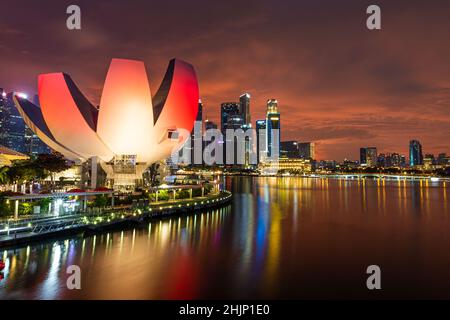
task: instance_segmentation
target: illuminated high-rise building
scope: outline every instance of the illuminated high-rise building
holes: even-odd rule
[[[405,156],[398,153],[391,153],[393,154],[388,154],[387,159],[387,166],[396,167],[405,167],[406,165],[406,163]]]
[[[360,149],[360,164],[364,166],[373,167],[371,166],[376,166],[378,161],[377,156],[377,148],[375,147],[363,147],[361,148]]]
[[[241,109],[243,113],[242,116],[244,124],[242,128],[244,131],[251,130],[252,126],[251,122],[250,105],[250,94],[246,93],[240,97],[240,103]],[[252,155],[255,151],[253,148],[253,139],[256,137],[252,136],[246,139],[245,144],[245,167],[248,168],[253,165],[257,164],[257,158],[255,163],[250,160]]]
[[[406,165],[405,160],[405,156],[398,153],[380,153],[378,156],[378,166],[383,167],[394,167],[398,168],[405,167]]]
[[[201,163],[195,163],[197,162],[195,161],[200,162],[201,158],[201,154],[198,154],[197,157],[198,159],[195,158],[195,148],[196,144],[203,152],[203,141],[202,137],[203,131],[203,105],[201,99],[199,99],[198,104],[198,109],[195,122],[194,127],[191,132],[190,148],[191,156],[191,164],[195,164],[199,165]]]
[[[204,121],[205,131],[218,129],[218,127],[216,123],[207,119]],[[204,141],[203,144],[203,148],[205,148],[212,143],[214,143],[214,140],[210,140],[212,141]],[[215,163],[217,163],[216,154],[214,150],[211,154],[212,157],[215,158],[214,164]]]
[[[0,144],[1,144],[13,150],[23,153],[27,153],[27,149],[25,143],[25,129],[26,125],[15,106],[13,100],[13,92],[7,94],[3,100],[0,124],[1,129],[0,138]]]
[[[258,164],[261,160],[262,155],[264,155],[266,151],[266,120],[257,120],[256,123],[256,136],[257,162]]]
[[[236,102],[226,102],[221,104],[221,133],[222,131],[224,141],[223,146],[223,163],[227,164],[226,158],[227,150],[227,145],[230,146],[232,142],[230,137],[227,137],[226,133],[227,129],[234,130],[241,129],[244,123],[243,120],[242,115],[240,111],[240,104]],[[236,143],[234,140],[234,163],[227,163],[230,165],[237,162],[237,154]]]
[[[411,140],[409,146],[409,163],[411,167],[418,165],[422,165],[423,163],[422,145],[421,144],[418,140]]]
[[[221,130],[224,135],[226,131],[226,130],[230,124],[233,128],[235,126],[234,122],[235,122],[237,118],[240,123],[241,126],[242,124],[242,118],[240,115],[240,111],[239,103],[235,102],[226,102],[221,104]],[[231,119],[233,116],[234,120]]]
[[[267,102],[266,121],[267,135],[266,133],[267,149],[267,156],[274,158],[278,158],[280,154],[280,114],[278,110],[278,103],[276,99],[269,99]]]
[[[308,159],[312,160],[315,159],[315,144],[312,142],[306,142],[288,141],[284,141],[280,143],[280,156],[290,158],[297,158]]]
[[[2,89],[4,88],[0,88],[0,143],[2,143],[4,139],[5,129],[6,124],[5,117],[6,109],[5,111],[6,99],[6,92]]]
[[[13,93],[13,92],[6,94],[0,87],[0,144],[18,152],[30,155],[35,155],[39,154],[50,153],[51,149],[44,143],[33,132],[25,123],[22,117],[14,104],[13,97],[14,94],[26,98],[27,96],[22,93]],[[35,95],[34,100],[36,105],[39,105],[39,101]]]
[[[445,153],[440,153],[438,156],[437,160],[437,164],[442,165],[446,165],[444,166],[450,165],[450,157]]]
[[[239,103],[233,102],[221,103],[221,131],[224,136],[224,163],[235,166],[235,164],[240,163],[246,167],[250,165],[250,156],[253,151],[252,150],[253,143],[251,138],[246,138],[243,153],[245,158],[243,162],[237,160],[237,142],[235,138],[232,138],[226,134],[228,129],[235,131],[238,130],[242,130],[245,132],[253,127],[250,122],[250,96],[247,92],[240,96]],[[233,143],[234,145],[234,162],[226,161],[227,149],[226,151],[227,145],[229,146]],[[231,139],[235,139],[234,143]]]
[[[298,141],[283,141],[281,142],[280,143],[280,155],[281,157],[290,158],[300,158],[299,155]]]
[[[377,160],[377,166],[382,167],[387,167],[388,165],[387,166],[388,159],[388,155],[384,154],[385,153],[380,153],[379,155],[378,153]]]
[[[249,93],[245,93],[241,95],[239,100],[240,112],[241,116],[242,114],[242,119],[244,124],[248,125],[251,123],[250,110],[250,95]]]
[[[437,164],[436,161],[436,160],[433,154],[425,154],[423,159],[423,163],[424,167],[429,168],[433,167],[432,166]]]
[[[205,123],[205,130],[218,129],[218,127],[216,123],[210,120],[206,119],[204,123]]]
[[[196,121],[203,122],[203,104],[201,100],[202,99],[199,99],[198,106],[197,116],[196,117]]]
[[[315,143],[313,142],[301,142],[303,143],[298,143],[298,148],[299,156],[300,158],[309,159],[315,159]]]

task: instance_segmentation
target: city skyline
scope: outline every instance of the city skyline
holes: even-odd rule
[[[282,0],[215,1],[79,0],[72,2],[57,0],[3,0],[0,32],[0,300],[6,300],[128,300],[144,301],[150,317],[160,318],[158,308],[164,318],[280,318],[281,314],[305,314],[301,304],[308,301],[450,299],[450,201],[450,83],[449,0]],[[132,311],[119,306],[122,315]]]
[[[383,11],[383,29],[372,33],[365,28],[365,3],[356,1],[337,3],[286,2],[282,5],[257,1],[246,2],[246,10],[237,10],[233,3],[214,5],[199,0],[193,11],[187,3],[167,4],[146,4],[143,0],[126,5],[79,2],[83,14],[82,31],[70,31],[65,28],[65,4],[52,1],[36,4],[17,1],[8,3],[8,13],[0,23],[0,44],[3,62],[0,83],[6,90],[36,92],[36,74],[68,70],[92,102],[99,103],[102,83],[105,79],[107,62],[112,56],[153,61],[147,68],[154,74],[163,74],[164,61],[175,56],[191,61],[198,68],[200,95],[205,105],[204,116],[220,124],[218,108],[223,101],[236,101],[242,93],[249,92],[252,97],[251,109],[252,121],[264,118],[266,99],[278,98],[280,113],[290,115],[282,119],[283,140],[315,141],[317,158],[342,160],[346,158],[357,159],[360,146],[373,145],[381,151],[408,154],[408,142],[412,139],[421,140],[426,153],[436,154],[450,150],[450,117],[449,110],[450,92],[448,59],[450,46],[444,39],[450,23],[446,14],[449,3],[435,1],[424,3],[379,1]],[[419,14],[429,19],[433,23],[417,24]],[[161,78],[149,79],[154,92]],[[163,36],[158,32],[162,28],[166,31]],[[45,11],[37,8],[44,4]]]
[[[367,166],[385,166],[386,156],[389,164],[392,156],[407,159],[409,166],[422,165],[424,161],[424,157],[429,157],[428,162],[438,162],[439,157],[447,158],[447,151],[443,150],[433,153],[423,151],[420,141],[416,140],[410,140],[407,155],[390,150],[383,150],[379,151],[376,146],[372,147],[359,147],[359,158],[353,159],[346,156],[344,159],[323,159],[312,156],[304,156],[305,152],[315,156],[316,142],[307,142],[298,140],[280,140],[280,157],[286,156],[287,149],[283,149],[283,144],[289,143],[293,143],[299,147],[306,148],[313,148],[309,151],[303,150],[298,154],[304,154],[299,157],[320,161],[334,161],[344,164],[348,161],[355,161]],[[241,114],[244,112],[249,118],[251,117],[250,100],[250,96],[248,92],[239,97],[240,102],[223,102],[220,106],[220,123],[221,131],[224,136],[226,128],[237,129],[254,127],[258,136],[259,124],[262,120],[265,124],[269,119],[261,120],[254,120],[254,123],[243,124],[242,118],[247,116]],[[50,152],[51,148],[44,143],[36,136],[30,130],[23,120],[19,120],[23,127],[22,130],[16,128],[13,135],[21,135],[22,142],[20,142],[16,145],[11,145],[7,140],[9,130],[6,125],[3,145],[8,146],[14,150],[28,154],[38,154],[37,150],[42,150],[41,154]],[[16,109],[12,100],[13,93],[23,97],[28,97],[28,94],[20,92],[12,92],[6,93],[3,88],[0,88],[2,94],[0,97],[0,107],[13,108],[17,118],[23,119]],[[198,106],[198,112],[196,116],[196,122],[200,121],[205,130],[212,129],[217,129],[217,124],[208,118],[203,118],[203,102],[199,97]],[[412,157],[421,157],[422,160],[411,160],[411,144],[416,141],[420,146],[419,155]],[[30,144],[31,140],[35,141],[27,148],[33,147],[37,151],[32,151],[23,149],[22,144]],[[366,149],[372,152],[370,163],[365,160],[366,156],[364,153]],[[267,104],[268,108],[273,102],[277,106],[277,99],[267,99]],[[39,106],[39,100],[38,96],[33,94],[35,103]],[[191,134],[191,139],[199,139],[194,134],[193,128]],[[259,155],[259,142],[254,142],[257,144],[256,149]],[[248,98],[243,102],[241,99],[244,95]],[[242,105],[247,105],[245,112]],[[31,134],[35,137],[33,138],[28,136]],[[195,163],[192,157],[191,163]],[[395,163],[400,162],[396,158]],[[6,117],[1,121],[6,121]],[[281,116],[278,112],[277,117]],[[194,149],[189,146],[188,149]]]

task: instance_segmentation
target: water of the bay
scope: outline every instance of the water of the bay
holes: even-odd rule
[[[0,299],[157,299],[248,298],[450,298],[450,182],[355,179],[351,180],[339,179],[281,177],[228,177],[225,184],[226,188],[233,192],[233,200],[229,206],[207,212],[152,221],[139,228],[118,230],[90,236],[54,240],[0,252],[6,264],[0,284]],[[374,264],[381,268],[381,291],[369,291],[366,286],[366,267]],[[66,270],[69,265],[78,265],[81,269],[81,290],[68,290],[66,284],[68,276]]]

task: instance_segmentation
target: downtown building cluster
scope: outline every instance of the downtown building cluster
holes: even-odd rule
[[[359,151],[359,160],[351,160],[345,159],[341,164],[334,160],[322,160],[316,164],[316,168],[323,171],[337,171],[341,170],[345,171],[360,170],[358,169],[367,170],[379,169],[384,170],[412,170],[429,172],[435,170],[447,170],[450,166],[450,157],[445,153],[440,153],[436,158],[433,154],[423,153],[421,141],[413,139],[409,141],[408,150],[408,156],[397,152],[378,153],[377,147],[373,146],[367,147],[361,147]]]
[[[424,169],[433,169],[437,167],[447,166],[450,165],[450,157],[445,153],[440,153],[436,158],[433,154],[423,153],[422,145],[419,140],[411,140],[409,143],[409,155],[408,159],[403,155],[399,153],[377,153],[377,147],[364,147],[360,148],[360,165],[368,167],[393,167],[404,168],[406,167]]]
[[[200,144],[202,152],[209,145],[214,142],[223,146],[223,151],[217,154],[213,152],[215,159],[213,166],[219,166],[229,170],[255,170],[272,173],[276,171],[281,171],[305,173],[316,170],[323,171],[341,169],[372,168],[413,168],[421,170],[431,170],[450,166],[450,157],[445,153],[440,153],[436,156],[422,151],[422,144],[417,140],[410,140],[408,157],[398,152],[386,153],[379,153],[376,147],[361,147],[359,160],[345,160],[339,164],[336,160],[327,160],[315,161],[315,142],[302,142],[294,140],[281,141],[281,119],[277,99],[268,99],[266,106],[266,117],[252,122],[251,111],[251,97],[249,93],[245,93],[240,96],[238,101],[225,102],[220,105],[220,125],[203,117],[203,102],[199,100],[195,123],[200,125],[202,131],[217,130],[222,134],[223,139],[219,141],[205,141],[204,135],[197,136],[192,128],[191,138],[187,143],[191,150],[190,163],[192,167],[201,167],[206,165],[200,153],[200,161],[194,151],[194,144]],[[0,88],[0,144],[19,153],[30,156],[52,152],[50,148],[27,126],[14,104],[13,95],[25,95],[21,93],[13,92],[7,93]],[[246,132],[251,131],[255,133],[247,136],[243,146],[245,156],[240,161],[237,156],[239,144],[232,141],[227,140],[227,130]],[[39,99],[36,94],[32,102],[39,106]],[[175,168],[179,165],[171,163],[170,157],[166,162]],[[227,145],[232,145],[233,150],[227,149]],[[226,157],[233,154],[232,160]],[[275,131],[277,134],[267,134]]]
[[[0,145],[25,155],[32,156],[39,154],[47,154],[51,152],[51,150],[25,123],[22,117],[14,104],[13,95],[16,94],[26,98],[24,93],[11,92],[7,93],[0,87]],[[39,100],[36,94],[33,100],[35,104],[39,105]]]
[[[419,140],[411,140],[409,144],[409,156],[397,152],[387,153],[378,153],[377,147],[361,147],[359,160],[350,160],[346,159],[340,163],[335,160],[315,160],[315,142],[301,142],[293,140],[281,141],[280,113],[278,107],[278,100],[268,98],[266,108],[266,118],[256,120],[253,125],[251,120],[250,103],[250,94],[244,93],[239,97],[239,101],[231,102],[225,102],[220,105],[220,125],[208,120],[203,120],[203,104],[199,100],[199,109],[196,120],[205,130],[214,129],[221,132],[223,139],[217,143],[224,145],[222,153],[216,155],[214,164],[227,170],[257,170],[261,173],[307,173],[313,171],[331,171],[368,169],[372,168],[389,169],[402,169],[428,171],[450,167],[450,157],[445,153],[441,153],[436,157],[432,154],[423,154],[422,145]],[[235,137],[227,138],[227,130],[246,132],[253,129],[254,134],[247,137],[245,143],[245,156],[240,163],[236,157],[238,145],[232,141]],[[194,150],[193,144],[197,140],[202,141],[202,150],[212,142],[205,141],[204,136],[195,135],[192,131],[192,137],[190,150]],[[204,166],[205,162],[196,162],[192,154],[191,163],[193,167]],[[227,157],[230,153],[235,156],[231,161],[227,161]],[[252,153],[256,154],[256,160],[252,162],[250,155]],[[277,135],[269,134],[273,130],[277,131]],[[266,158],[260,155],[265,152]]]
[[[361,147],[359,151],[359,160],[351,160],[345,159],[341,164],[334,160],[322,160],[316,163],[316,168],[323,171],[337,171],[341,170],[348,171],[361,169],[365,170],[380,169],[407,170],[430,171],[450,168],[450,156],[445,153],[440,153],[436,156],[432,154],[423,153],[421,141],[413,139],[409,143],[408,148],[409,152],[407,156],[398,152],[378,153],[377,147],[373,146],[365,147]]]
[[[281,123],[277,99],[267,99],[265,117],[252,122],[251,113],[251,97],[249,93],[244,93],[239,97],[239,101],[223,102],[220,106],[220,121],[219,125],[207,119],[203,121],[203,105],[200,99],[195,128],[200,129],[196,132],[191,131],[191,139],[185,147],[190,153],[190,167],[214,166],[218,166],[231,171],[236,170],[240,171],[244,170],[277,171],[282,170],[304,172],[311,172],[313,160],[315,156],[315,146],[313,142],[281,141]],[[211,144],[215,144],[218,148],[212,152],[214,158],[213,163],[204,162],[203,153]],[[220,137],[209,140],[204,133],[198,134],[201,130],[216,130]],[[196,145],[202,147],[201,152],[195,152]],[[243,137],[243,141],[239,142],[239,137]]]

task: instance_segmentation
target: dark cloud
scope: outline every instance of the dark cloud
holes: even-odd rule
[[[0,58],[2,62],[0,85],[10,90],[35,91],[37,74],[62,70],[69,73],[94,103],[98,103],[103,81],[111,58],[118,57],[145,60],[149,72],[152,91],[157,88],[170,58],[178,57],[192,62],[197,70],[206,115],[213,120],[219,120],[220,102],[237,100],[243,90],[252,93],[252,120],[263,118],[265,101],[274,97],[278,99],[282,119],[283,139],[317,140],[320,158],[355,158],[361,145],[376,145],[380,150],[405,152],[410,138],[417,138],[422,141],[426,152],[450,152],[450,62],[450,44],[447,40],[450,27],[450,1],[376,1],[382,9],[382,31],[368,31],[365,27],[365,9],[373,2],[364,0],[278,1],[271,0],[232,1],[117,1],[75,1],[82,9],[82,31],[70,31],[65,28],[66,7],[74,1],[42,1],[2,0],[2,8],[6,8],[0,22]]]

